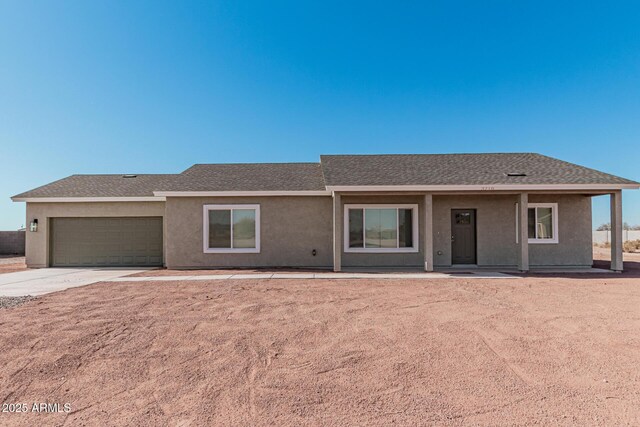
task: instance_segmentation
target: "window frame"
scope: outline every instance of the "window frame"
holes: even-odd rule
[[[260,247],[261,243],[260,234],[260,204],[205,204],[203,207],[203,253],[260,253]],[[233,210],[255,210],[255,248],[233,248]],[[231,210],[231,243],[232,247],[228,248],[209,248],[209,211],[213,210]]]
[[[528,244],[559,244],[558,211],[558,203],[528,203],[527,209],[534,209],[536,221],[537,225],[537,208],[551,208],[552,212],[553,239],[545,239],[536,237],[532,238],[528,238]],[[516,243],[519,243],[519,230],[520,225],[519,216],[519,204],[515,203],[516,211]]]
[[[419,204],[344,204],[343,219],[343,251],[346,253],[418,253],[420,248],[419,243]],[[366,234],[366,209],[396,209],[396,248],[349,248],[349,209],[363,209],[363,246],[366,245],[365,232]],[[398,209],[412,209],[412,233],[413,247],[397,247],[399,243],[399,230]]]

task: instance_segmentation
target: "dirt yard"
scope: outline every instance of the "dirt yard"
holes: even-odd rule
[[[623,260],[630,263],[629,266],[631,269],[640,268],[640,253],[636,252],[634,253],[628,253],[624,252],[623,255]],[[610,261],[610,249],[606,248],[594,247],[593,250],[594,261]]]
[[[47,295],[16,308],[0,310],[0,400],[4,403],[54,403],[71,405],[71,413],[0,413],[0,425],[204,425],[625,425],[640,425],[640,273],[593,275],[576,278],[536,277],[493,280],[483,279],[393,280],[275,280],[101,283]]]
[[[24,256],[10,256],[0,255],[0,274],[7,273],[22,271],[27,269]]]

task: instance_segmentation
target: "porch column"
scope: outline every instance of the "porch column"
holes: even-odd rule
[[[616,271],[623,271],[623,246],[622,213],[622,193],[620,190],[610,194],[611,236],[611,270]]]
[[[518,199],[518,220],[519,228],[518,233],[519,233],[518,269],[524,272],[529,270],[529,255],[528,232],[528,193],[520,193]]]
[[[434,271],[433,236],[433,198],[432,194],[424,194],[424,213],[423,217],[425,222],[424,227],[425,232],[424,237],[424,267],[425,271]]]
[[[333,194],[333,232],[334,236],[333,241],[333,268],[335,272],[341,271],[342,236],[343,222],[341,212],[341,195],[335,192]]]

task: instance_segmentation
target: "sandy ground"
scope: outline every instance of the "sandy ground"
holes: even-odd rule
[[[27,269],[24,256],[10,256],[0,255],[0,274],[7,273],[22,271]]]
[[[593,250],[594,256],[594,260],[611,260],[610,253],[610,249],[606,248],[594,247]],[[637,252],[633,253],[623,253],[623,260],[631,262],[640,262],[640,253]]]
[[[0,400],[4,403],[70,403],[71,414],[0,413],[1,425],[205,425],[640,425],[640,273],[573,278],[531,277],[522,279],[366,280],[255,280],[237,281],[101,283],[47,295],[16,308],[0,310]]]
[[[235,269],[231,268],[221,269],[182,269],[178,270],[162,268],[146,271],[140,273],[132,274],[131,277],[154,277],[177,276],[193,276],[202,275],[225,274],[279,273],[290,273],[294,274],[299,273],[329,273],[333,271],[330,269],[303,268],[249,268]]]

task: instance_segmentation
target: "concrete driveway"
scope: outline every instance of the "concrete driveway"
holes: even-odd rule
[[[102,281],[107,281],[124,276],[149,270],[150,269],[132,268],[44,268],[42,269],[35,269],[11,273],[0,275],[0,296],[14,297],[30,295],[35,296],[86,285]]]

